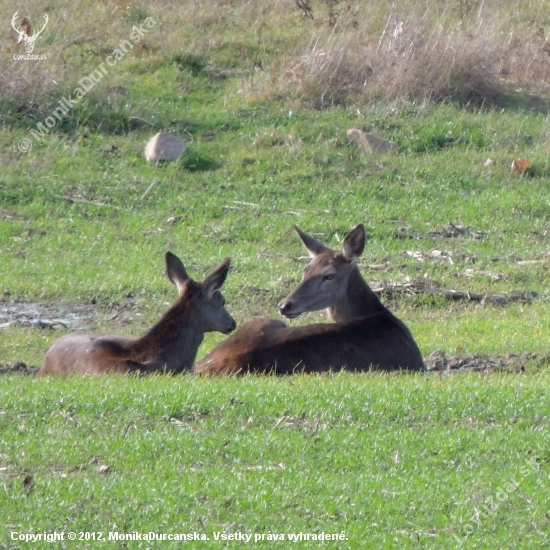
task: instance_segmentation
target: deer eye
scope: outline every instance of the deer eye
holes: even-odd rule
[[[335,274],[328,274],[323,277],[323,281],[328,280],[333,280],[335,278]]]

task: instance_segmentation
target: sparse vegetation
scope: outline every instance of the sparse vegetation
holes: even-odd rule
[[[457,17],[456,8],[459,2],[447,2],[439,5],[416,2],[394,3],[391,8],[372,15],[371,6],[340,2],[336,14],[333,10],[311,34],[309,45],[287,57],[281,67],[279,83],[283,93],[294,92],[301,100],[321,108],[333,105],[359,104],[375,100],[436,101],[450,101],[477,106],[506,104],[519,92],[546,95],[550,81],[547,39],[544,28],[546,14],[536,8],[528,14],[519,12],[512,14],[512,3],[489,2],[471,3],[468,10],[461,8],[461,16]]]
[[[549,1],[358,2],[314,1],[129,2],[113,0],[78,5],[62,0],[45,3],[0,3],[1,20],[8,26],[16,9],[39,21],[46,9],[50,19],[34,50],[45,62],[13,59],[24,51],[14,30],[3,35],[0,47],[0,363],[39,365],[48,346],[66,330],[84,329],[140,335],[158,318],[172,299],[161,265],[166,250],[176,253],[199,280],[227,255],[234,266],[224,287],[228,309],[240,324],[256,316],[278,316],[274,305],[298,282],[306,259],[291,227],[294,223],[336,248],[355,223],[365,223],[368,240],[360,265],[367,281],[419,288],[524,296],[520,301],[450,301],[441,294],[397,294],[383,299],[409,325],[423,353],[548,354],[549,296],[548,108],[550,9]],[[375,375],[212,381],[175,378],[40,381],[14,373],[0,377],[0,501],[7,530],[126,530],[171,528],[199,531],[347,531],[347,547],[456,548],[467,524],[475,527],[463,546],[543,547],[548,538],[548,451],[543,435],[548,429],[548,367],[534,361],[523,374],[387,377]],[[143,157],[144,144],[159,130],[185,138],[188,152],[176,162],[150,167]],[[473,522],[483,502],[519,471],[526,457],[535,457],[538,471],[526,477],[495,514]],[[156,24],[80,99],[74,90],[150,17]],[[346,141],[349,127],[374,133],[397,143],[397,154],[363,156]],[[511,171],[510,164],[519,157],[532,163],[522,175]],[[37,138],[29,133],[51,116],[55,124]],[[64,97],[75,101],[59,119],[52,114]],[[212,334],[199,350],[199,358],[224,337]],[[306,323],[323,319],[321,312],[294,321]],[[0,545],[15,548],[5,533]]]

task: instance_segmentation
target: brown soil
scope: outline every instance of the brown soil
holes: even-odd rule
[[[12,302],[0,302],[0,325],[10,325],[15,324],[22,326],[37,328],[63,328],[73,330],[87,330],[97,320],[97,309],[92,305],[73,305],[45,304],[26,302],[10,301]]]
[[[10,374],[13,373],[17,373],[30,376],[34,376],[38,371],[39,367],[29,366],[22,362],[18,362],[11,364],[0,364],[0,375]]]
[[[503,372],[518,373],[525,372],[526,367],[537,365],[538,366],[544,365],[550,363],[550,355],[529,353],[513,354],[492,357],[487,355],[478,354],[472,355],[461,355],[447,356],[441,350],[437,350],[424,359],[428,372],[439,374],[448,374],[467,371],[488,373],[493,372]]]

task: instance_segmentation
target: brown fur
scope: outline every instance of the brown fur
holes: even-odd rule
[[[86,333],[72,333],[61,338],[52,345],[46,355],[44,363],[37,376],[51,375],[64,376],[72,374],[99,375],[113,373],[148,373],[156,371],[176,373],[191,369],[205,332],[217,330],[228,334],[235,328],[235,322],[224,307],[224,299],[218,291],[226,277],[230,262],[229,257],[201,283],[194,281],[188,277],[180,260],[171,253],[167,253],[166,260],[168,277],[178,287],[179,295],[175,303],[151,329],[141,339],[112,335],[101,335]]]
[[[332,251],[308,235],[295,228],[304,244],[314,258],[305,269],[302,283],[286,298],[279,303],[280,312],[292,319],[304,312],[327,308],[327,313],[336,323],[288,327],[281,321],[273,319],[259,319],[244,326],[218,346],[195,366],[194,372],[198,374],[243,374],[247,372],[285,374],[296,372],[319,372],[344,369],[359,371],[373,369],[389,371],[402,369],[416,371],[425,370],[421,354],[408,328],[383,305],[362,277],[355,264],[364,247],[364,229],[360,224],[346,236],[342,252]]]

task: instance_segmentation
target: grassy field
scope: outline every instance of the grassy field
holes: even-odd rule
[[[502,355],[530,352],[548,356],[550,257],[548,51],[549,1],[423,2],[310,2],[313,18],[291,1],[152,2],[144,4],[110,0],[78,3],[84,19],[65,1],[14,4],[0,0],[0,18],[8,26],[16,9],[39,29],[47,12],[49,21],[33,50],[46,60],[25,60],[14,29],[0,38],[0,349],[0,364],[40,365],[48,346],[68,330],[81,329],[139,335],[152,325],[176,296],[163,271],[166,250],[179,255],[192,277],[200,279],[229,254],[233,265],[224,288],[228,309],[240,325],[256,316],[278,316],[275,304],[299,282],[306,255],[291,227],[293,223],[336,249],[354,225],[364,222],[368,241],[359,265],[368,282],[500,295],[501,301],[446,300],[442,295],[405,293],[382,298],[410,328],[425,357],[433,352]],[[213,540],[193,545],[213,546],[214,531],[273,534],[344,532],[348,541],[304,543],[346,548],[541,548],[548,544],[549,378],[547,366],[535,363],[523,375],[389,376],[378,375],[204,380],[180,378],[38,380],[13,374],[0,377],[0,509],[5,518],[3,548],[27,548],[29,544],[9,540],[11,531],[193,532],[207,534]],[[188,152],[175,162],[153,167],[144,160],[143,146],[158,131],[172,132],[188,141]],[[396,155],[364,155],[347,142],[346,131],[355,127],[396,142]],[[80,98],[74,91],[103,64],[101,79]],[[225,336],[212,333],[198,351],[201,358]],[[106,61],[125,39],[133,42],[112,67]],[[513,158],[532,163],[523,175],[510,170]],[[264,538],[264,542],[216,542],[234,547],[277,544]],[[492,511],[485,508],[504,489],[509,497]],[[63,97],[74,101],[62,116],[53,115]],[[321,313],[306,315],[291,323],[311,323],[325,318]],[[133,43],[134,26],[144,35]],[[525,300],[507,300],[522,291]]]
[[[543,548],[548,543],[550,501],[548,491],[548,374],[517,377],[505,375],[440,377],[355,375],[255,379],[195,380],[187,378],[39,380],[4,377],[1,422],[3,445],[0,466],[4,466],[0,506],[6,510],[4,548],[28,546],[10,542],[11,532],[100,532],[106,540],[110,533],[203,533],[211,540],[193,543],[193,547],[226,547],[214,539],[214,532],[264,534],[266,542],[230,543],[230,547],[289,547],[288,534],[345,533],[345,541],[301,543],[298,547],[384,548]],[[285,534],[285,542],[270,542],[267,534]],[[79,543],[82,548],[113,545],[108,543]],[[128,546],[147,548],[152,544],[134,542]]]

